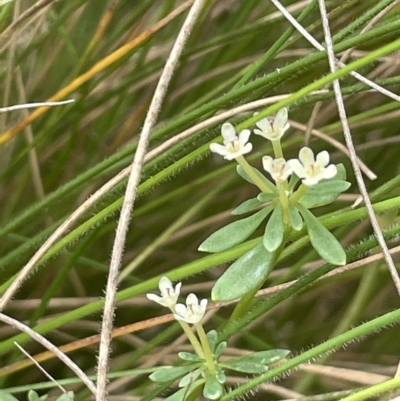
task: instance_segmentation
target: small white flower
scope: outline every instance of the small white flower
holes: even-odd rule
[[[254,133],[272,141],[279,140],[283,135],[286,130],[289,129],[290,125],[287,121],[288,119],[288,113],[287,108],[283,108],[279,110],[274,119],[272,119],[269,117],[262,119],[255,124],[260,129],[254,129]]]
[[[207,305],[207,299],[202,299],[200,302],[195,294],[192,293],[187,296],[186,305],[180,304],[175,305],[175,311],[174,315],[175,319],[179,320],[184,321],[191,324],[195,324],[201,321],[205,313]]]
[[[281,182],[286,180],[293,172],[292,168],[289,165],[284,158],[280,158],[274,159],[269,156],[265,156],[262,158],[263,168],[271,175],[275,182]]]
[[[224,145],[219,144],[215,143],[210,144],[210,150],[222,156],[227,160],[232,160],[238,157],[250,152],[252,149],[252,144],[248,142],[251,132],[250,130],[242,130],[237,137],[234,127],[229,123],[223,123],[221,130],[221,134],[224,140]]]
[[[334,164],[329,165],[329,154],[327,151],[323,151],[317,154],[316,159],[312,150],[307,147],[303,147],[299,153],[299,159],[292,159],[287,162],[297,176],[302,179],[303,184],[310,186],[317,184],[320,180],[333,178],[337,173],[337,168]]]
[[[157,295],[150,293],[146,295],[149,300],[156,302],[161,305],[170,308],[170,309],[175,307],[177,300],[179,296],[182,283],[180,282],[176,284],[175,289],[171,282],[167,277],[163,276],[160,280],[159,284],[159,288],[161,293],[161,297]]]

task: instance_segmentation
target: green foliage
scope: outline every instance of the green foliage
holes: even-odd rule
[[[306,225],[311,244],[321,257],[328,262],[337,265],[344,265],[346,262],[346,254],[342,247],[335,237],[324,227],[314,215],[305,208],[300,205],[297,205],[302,215]]]
[[[269,251],[264,247],[263,243],[260,243],[236,260],[222,275],[217,281],[212,289],[211,298],[215,301],[227,301],[239,298],[246,294],[254,288],[263,283],[273,269],[275,261],[275,253]]]
[[[214,233],[198,247],[200,251],[209,252],[220,252],[232,248],[232,247],[241,243],[249,237],[257,228],[268,215],[271,211],[273,207],[268,207],[263,209],[251,216],[232,223],[222,228]]]
[[[336,366],[356,362],[359,371],[392,371],[398,354],[397,346],[398,298],[374,236],[363,204],[350,209],[359,192],[350,161],[332,139],[345,145],[330,84],[339,78],[357,156],[379,177],[374,181],[363,175],[388,246],[396,246],[400,232],[398,219],[400,187],[397,135],[398,102],[369,88],[349,75],[353,69],[396,94],[400,79],[393,57],[400,48],[400,17],[393,0],[326,2],[336,55],[353,52],[344,62],[348,66],[330,74],[325,51],[305,50],[303,37],[269,2],[234,0],[230,3],[207,1],[181,57],[151,137],[126,243],[122,270],[133,264],[134,268],[118,285],[116,326],[139,324],[135,342],[114,338],[110,379],[126,376],[131,379],[113,392],[116,397],[130,396],[142,399],[196,400],[205,390],[210,399],[221,395],[222,400],[247,397],[260,384],[289,374],[299,365],[315,359]],[[133,6],[132,1],[78,0],[48,3],[45,9],[35,2],[13,2],[0,1],[0,32],[2,47],[2,106],[46,100],[63,90],[62,100],[74,97],[75,103],[43,110],[36,118],[32,108],[26,112],[33,117],[24,129],[25,110],[0,113],[0,240],[1,296],[26,263],[79,206],[132,162],[156,82],[188,10],[169,20],[160,31],[153,25],[171,14],[181,2],[160,0],[144,0]],[[94,334],[87,328],[98,327],[104,303],[103,297],[115,229],[126,186],[126,177],[113,184],[58,237],[37,263],[5,311],[61,346]],[[282,208],[282,193],[261,166],[261,156],[273,154],[273,146],[260,137],[252,135],[253,150],[246,157],[257,180],[235,164],[209,154],[209,143],[219,141],[221,123],[229,120],[237,130],[255,128],[255,120],[273,115],[287,105],[291,120],[324,133],[330,142],[313,130],[307,139],[301,126],[293,125],[281,142],[284,157],[293,159],[305,142],[316,151],[327,150],[338,170],[337,176],[308,188],[297,201],[289,202],[287,215]],[[241,298],[240,304],[226,307],[206,322],[208,335],[214,357],[224,359],[242,376],[252,375],[244,384],[228,390],[231,370],[221,364],[214,376],[205,374],[202,357],[187,351],[179,353],[183,366],[151,371],[135,370],[147,357],[162,365],[160,350],[180,335],[178,323],[161,326],[163,312],[142,302],[144,294],[155,289],[162,274],[182,282],[203,298],[210,297],[221,302]],[[0,399],[38,401],[40,393],[59,401],[89,398],[87,389],[54,357],[44,364],[67,390],[72,384],[76,394],[63,395],[48,382],[39,383],[37,369],[14,349],[14,340],[35,357],[39,346],[25,334],[4,327],[0,335]],[[360,384],[299,371],[283,384],[288,390],[323,399],[346,395],[342,390],[356,393]],[[321,43],[325,42],[317,0],[298,9],[298,2],[287,2],[288,11]],[[259,359],[236,361],[235,351],[251,355],[280,343],[297,352],[295,357],[271,366]],[[66,89],[131,41],[137,41],[135,46],[70,91]],[[96,360],[91,353],[78,348],[71,357],[87,372],[96,372]],[[364,258],[372,252],[377,260],[340,275],[334,266]],[[203,127],[153,156],[159,145],[200,123]],[[285,189],[291,197],[301,186],[299,178],[292,174]],[[232,208],[237,220],[221,229],[221,221]],[[309,267],[318,255],[330,263],[310,272]],[[267,299],[255,300],[258,288],[272,287]],[[150,373],[171,378],[156,384],[147,379]],[[238,106],[242,108],[218,121],[218,117]],[[260,399],[277,398],[261,389]],[[11,140],[2,141],[11,128],[15,134]],[[341,347],[352,341],[351,353]],[[167,363],[175,364],[176,349]],[[202,248],[209,256],[196,251],[200,243]],[[329,279],[321,279],[328,271],[333,273]],[[257,100],[256,109],[248,107]]]

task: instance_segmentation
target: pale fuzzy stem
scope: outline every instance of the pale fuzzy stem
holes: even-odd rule
[[[101,334],[97,372],[97,390],[96,401],[106,401],[106,391],[109,356],[115,306],[115,298],[117,290],[118,280],[118,276],[124,249],[125,243],[138,186],[141,176],[142,167],[145,160],[149,138],[157,119],[165,95],[169,84],[185,44],[203,6],[204,0],[195,0],[178,35],[159,80],[143,126],[128,182],[117,228],[116,236],[112,252],[108,279],[107,284]]]
[[[19,321],[1,313],[0,314],[0,321],[1,321],[11,326],[16,328],[22,332],[27,334],[34,340],[39,343],[53,353],[67,366],[76,374],[94,395],[96,395],[96,387],[92,381],[88,377],[71,359],[62,352],[53,344],[41,335]]]
[[[339,80],[333,80],[333,86],[339,115],[342,125],[344,135],[347,147],[350,153],[350,157],[358,186],[365,203],[374,233],[381,248],[394,284],[400,297],[400,278],[389,251],[374,211],[357,161],[357,157],[348,123],[342,94]],[[333,50],[333,46],[325,4],[324,0],[318,0],[327,51],[328,59],[331,73],[336,70],[335,57]]]

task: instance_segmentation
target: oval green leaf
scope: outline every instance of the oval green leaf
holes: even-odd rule
[[[68,391],[68,392],[63,394],[55,400],[58,401],[73,401],[74,399],[74,393],[72,391]]]
[[[213,301],[227,301],[239,298],[260,285],[264,282],[273,268],[275,263],[275,252],[270,252],[264,247],[263,243],[260,243],[236,260],[224,273],[216,282],[212,290],[211,296]]]
[[[241,372],[252,374],[265,373],[268,369],[268,367],[262,364],[250,361],[243,360],[229,360],[219,364],[225,368],[236,371]]]
[[[326,261],[335,265],[344,265],[346,262],[346,254],[338,240],[324,227],[314,215],[301,205],[297,204],[296,206],[299,210],[307,227],[307,231],[312,245],[319,255]]]
[[[308,188],[304,195],[303,195],[299,201],[300,204],[307,208],[313,208],[329,204],[336,200],[339,195],[343,192],[347,190],[351,185],[349,182],[340,180],[331,180],[327,181],[321,182],[313,186]]]
[[[212,375],[208,375],[206,378],[205,387],[204,385],[203,393],[204,397],[211,400],[215,400],[221,397],[223,392],[223,387],[219,382],[216,377]]]
[[[289,212],[290,224],[293,229],[297,231],[301,230],[303,226],[303,220],[298,210],[289,202]]]
[[[271,193],[261,192],[257,197],[257,198],[261,203],[268,202],[278,197],[278,194],[276,193]]]
[[[276,250],[281,244],[283,239],[284,231],[284,227],[282,213],[282,208],[281,204],[278,204],[273,211],[271,216],[266,226],[265,232],[263,238],[263,242],[264,246],[268,251],[272,252]]]
[[[234,361],[240,360],[258,363],[261,364],[268,365],[276,362],[287,356],[290,352],[289,350],[279,349],[271,349],[273,350],[268,350],[256,352],[244,356],[233,358]]]
[[[224,251],[233,247],[234,246],[239,244],[248,238],[257,228],[270,212],[273,206],[268,206],[253,215],[230,224],[218,230],[205,240],[198,248],[201,251],[214,253]]]
[[[28,400],[31,401],[41,401],[39,396],[35,391],[31,390],[28,393]],[[0,393],[0,400],[4,400],[3,399]]]
[[[189,352],[188,352],[179,352],[178,355],[180,359],[191,362],[199,362],[203,360],[197,355]]]
[[[162,383],[163,382],[172,381],[182,376],[195,369],[199,364],[194,365],[183,366],[169,367],[167,366],[153,372],[149,377],[153,382],[158,382]]]
[[[210,331],[206,333],[207,339],[208,341],[212,352],[214,352],[218,342],[218,334],[216,330],[210,330]]]
[[[231,213],[231,214],[236,215],[238,215],[246,213],[255,210],[261,206],[263,202],[259,201],[258,198],[253,198],[248,200],[247,200],[234,209]]]

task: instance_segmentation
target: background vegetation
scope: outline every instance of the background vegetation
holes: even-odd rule
[[[329,150],[334,163],[345,163],[352,188],[332,205],[318,209],[318,214],[347,250],[350,270],[324,265],[309,244],[305,231],[289,245],[250,312],[232,326],[224,327],[233,306],[211,305],[205,328],[219,330],[229,341],[228,355],[271,348],[291,349],[292,364],[257,382],[248,377],[228,376],[232,388],[248,382],[236,395],[245,394],[251,399],[335,400],[394,377],[399,360],[399,297],[377,243],[364,207],[350,208],[359,195],[350,160],[340,144],[345,144],[334,98],[326,53],[313,48],[269,0],[207,1],[184,49],[150,139],[150,151],[158,148],[171,138],[220,113],[252,101],[296,94],[287,101],[292,128],[284,135],[283,144],[287,157],[294,157],[305,142],[316,151]],[[0,7],[1,101],[3,106],[39,101],[75,99],[73,103],[56,107],[0,113],[0,242],[1,294],[5,293],[20,271],[55,230],[97,190],[131,164],[143,123],[158,79],[191,3],[178,0],[69,0],[49,1],[15,0]],[[146,161],[125,246],[112,345],[109,400],[164,399],[175,387],[156,387],[147,377],[153,366],[177,363],[177,351],[189,349],[176,322],[163,318],[148,321],[166,312],[145,298],[145,292],[154,292],[161,274],[183,283],[183,290],[208,299],[215,280],[262,232],[233,251],[205,256],[196,249],[208,235],[234,219],[229,211],[258,192],[237,175],[234,164],[208,152],[208,144],[219,136],[222,120],[194,129],[192,133]],[[127,178],[112,186],[78,217],[46,251],[3,312],[37,330],[66,353],[89,375],[95,374],[104,294],[111,251]],[[360,83],[347,73],[340,78],[347,114],[357,154],[372,172],[363,177],[389,245],[396,254],[399,231],[399,102]],[[357,71],[394,93],[399,92],[400,5],[394,0],[326,1],[336,56],[345,56],[346,64],[361,59]],[[9,325],[0,326],[0,387],[25,400],[29,388],[56,398],[61,392],[14,346],[14,340],[40,360],[43,367],[68,390],[74,390],[76,400],[92,399],[88,390],[65,365],[36,342]],[[317,1],[286,1],[281,2],[319,43],[325,42]],[[271,148],[262,138],[252,137],[254,147],[250,160],[259,168],[261,155],[271,154]],[[255,110],[265,110],[267,103],[249,111],[235,113],[229,120],[234,126],[250,118]],[[367,321],[365,331],[338,336]],[[331,338],[338,340],[316,351],[313,347]],[[394,390],[383,394],[384,400],[396,395]],[[308,93],[298,92],[314,83]],[[330,278],[317,279],[332,270]],[[271,116],[280,108],[270,107]]]

